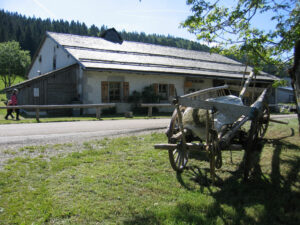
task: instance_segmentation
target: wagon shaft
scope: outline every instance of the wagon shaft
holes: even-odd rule
[[[186,149],[189,151],[199,151],[206,150],[206,145],[199,143],[187,143],[186,145]],[[153,146],[155,147],[153,148],[157,149],[166,150],[172,150],[177,149],[179,145],[177,144],[157,144]],[[232,144],[228,146],[227,147],[227,148],[221,150],[224,151],[239,151],[244,150],[242,145],[236,144]]]
[[[199,150],[204,150],[205,146],[204,144],[198,143],[187,143],[186,145],[186,149],[190,151]],[[158,144],[154,145],[155,150],[156,149],[169,150],[173,150],[177,148],[178,148],[179,144]]]

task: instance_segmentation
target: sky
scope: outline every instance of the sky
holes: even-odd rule
[[[195,41],[196,39],[195,35],[191,34],[184,28],[179,28],[181,22],[182,22],[191,14],[190,7],[186,5],[186,0],[100,0],[0,0],[0,9],[21,14],[30,17],[39,17],[43,19],[49,18],[57,20],[61,19],[70,21],[72,20],[82,22],[84,22],[88,27],[94,24],[99,27],[105,25],[109,28],[113,27],[120,31],[124,30],[128,32],[144,32],[147,34],[154,34],[171,35],[175,37],[179,37]]]

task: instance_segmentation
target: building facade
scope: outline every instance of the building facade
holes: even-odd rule
[[[135,92],[142,92],[145,87],[152,86],[156,94],[160,96],[161,102],[168,102],[175,94],[179,95],[223,84],[230,84],[240,88],[242,81],[246,79],[251,71],[250,67],[245,68],[243,64],[221,55],[142,43],[124,41],[114,29],[110,29],[101,37],[89,37],[76,35],[47,32],[35,56],[29,71],[27,81],[7,89],[8,91],[16,87],[20,89],[21,104],[70,104],[75,101],[87,104],[117,102],[117,112],[124,112],[130,110],[129,97]],[[264,72],[256,76],[256,87],[264,87],[272,83],[277,78]],[[86,113],[93,113],[91,109]]]

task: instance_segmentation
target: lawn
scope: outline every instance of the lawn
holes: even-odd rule
[[[15,150],[7,150],[6,154],[16,155],[22,151],[22,156],[10,160],[0,173],[0,224],[210,224],[300,224],[300,182],[299,178],[300,162],[300,140],[297,125],[297,119],[292,119],[289,125],[271,124],[268,131],[257,169],[257,173],[246,183],[242,181],[242,172],[241,163],[243,156],[243,152],[233,152],[231,161],[230,152],[223,152],[223,167],[217,171],[217,185],[211,185],[208,170],[209,166],[205,155],[197,154],[190,160],[188,169],[181,174],[176,174],[171,168],[166,151],[153,149],[153,144],[166,142],[165,134],[155,133],[147,135],[116,138],[85,142],[80,145],[69,143],[60,145],[30,146]],[[48,152],[59,152],[64,149],[77,150],[70,153],[63,153],[53,156]]]

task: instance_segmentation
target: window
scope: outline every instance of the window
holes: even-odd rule
[[[162,98],[166,99],[168,96],[168,85],[166,84],[159,84],[158,93]]]
[[[40,55],[39,57],[39,61],[41,64],[42,60],[42,55]]]
[[[56,68],[56,55],[54,55],[53,58],[53,70],[57,69]]]
[[[39,88],[33,88],[33,92],[35,93],[33,93],[34,97],[39,97]]]
[[[128,100],[129,92],[129,83],[127,82],[118,82],[102,81],[101,84],[101,91],[102,101],[103,103],[112,102],[125,102]]]
[[[171,97],[175,96],[175,88],[174,84],[161,84],[155,83],[151,86],[153,86],[154,92],[157,95],[161,96],[163,100],[166,100]]]
[[[121,82],[109,82],[109,101],[112,102],[116,102],[121,100]]]

